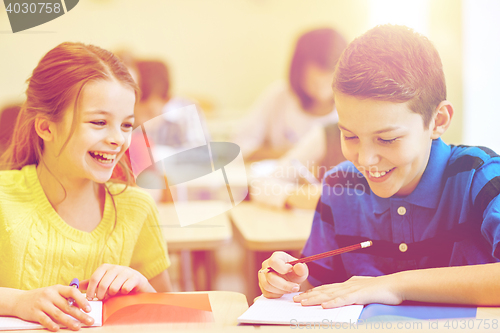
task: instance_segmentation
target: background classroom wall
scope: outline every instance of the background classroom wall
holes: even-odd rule
[[[498,96],[500,89],[500,44],[499,40],[500,32],[500,23],[498,19],[500,11],[500,1],[494,0],[463,0],[463,59],[464,77],[463,84],[464,94],[463,99],[464,111],[463,141],[472,145],[486,145],[498,153],[500,149],[500,137],[498,129],[500,122],[500,113],[498,109]]]
[[[465,124],[468,131],[464,136],[464,114],[470,113],[478,121],[483,110],[474,109],[475,102],[469,102],[464,110],[463,96],[467,96],[462,77],[468,68],[463,69],[463,24],[470,11],[464,9],[473,2],[469,0],[348,0],[170,0],[122,1],[118,0],[81,0],[76,8],[62,17],[26,31],[12,34],[4,7],[0,9],[0,106],[23,100],[26,80],[42,55],[62,41],[78,41],[95,44],[111,50],[128,49],[138,56],[165,59],[171,67],[174,92],[194,97],[213,105],[209,121],[240,118],[244,115],[257,97],[269,84],[279,79],[285,79],[294,42],[301,32],[315,27],[330,26],[339,30],[350,41],[376,24],[386,22],[407,24],[424,33],[434,42],[443,60],[448,88],[448,96],[455,106],[456,112],[453,124],[444,138],[448,143],[466,143],[476,137],[477,123],[473,129]],[[474,1],[483,3],[475,13],[481,17],[483,11],[490,14],[487,19],[494,20],[499,12],[498,5],[491,7],[487,0]],[[489,135],[481,137],[486,141],[473,143],[494,146],[499,136],[491,127]],[[479,31],[482,35],[491,37],[487,22],[482,21]],[[488,120],[490,124],[498,123],[499,116],[490,112]],[[212,126],[219,131],[226,131],[228,126]],[[499,85],[492,79],[493,89]],[[225,137],[216,132],[214,137]],[[484,64],[488,69],[493,65]]]

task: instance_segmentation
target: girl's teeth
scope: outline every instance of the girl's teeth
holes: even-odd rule
[[[96,152],[92,152],[93,155],[97,157],[98,156],[99,156],[102,158],[98,160],[102,163],[112,163],[116,156],[115,154],[111,154]]]

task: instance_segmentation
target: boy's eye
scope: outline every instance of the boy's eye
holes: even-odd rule
[[[379,141],[385,144],[390,144],[394,142],[396,142],[394,141],[398,138],[388,139],[389,140],[379,138]]]
[[[104,120],[100,120],[98,121],[91,121],[90,123],[94,124],[95,125],[102,126],[106,125],[106,122]]]

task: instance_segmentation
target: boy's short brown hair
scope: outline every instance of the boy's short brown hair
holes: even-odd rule
[[[446,100],[446,85],[441,60],[437,51],[430,41],[424,36],[405,26],[389,25],[381,25],[370,30],[350,43],[342,55],[336,67],[333,84],[334,90],[347,95],[365,98],[401,103],[409,101],[409,108],[423,117],[424,126],[428,126],[435,110],[441,101]]]

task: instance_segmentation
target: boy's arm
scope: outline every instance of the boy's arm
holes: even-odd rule
[[[378,303],[397,305],[406,300],[441,303],[470,304],[481,306],[500,306],[500,263],[477,265],[450,267],[405,271],[378,277],[354,277],[343,283],[324,285],[313,289],[294,298],[295,301],[300,302],[304,305],[321,305],[325,308],[339,307],[344,305]]]
[[[403,300],[410,300],[431,302],[483,305],[487,306],[492,305],[500,305],[500,263],[438,268],[422,270],[408,271],[393,274]]]
[[[403,300],[410,300],[432,302],[484,305],[500,305],[500,281],[498,277],[500,273],[500,263],[492,263],[463,266],[449,267],[399,272],[392,277],[397,285],[397,291],[401,296]],[[470,194],[473,204],[471,214],[476,214],[482,216],[481,233],[492,247],[491,252],[492,258],[498,260],[500,256],[499,248],[500,228],[500,202],[498,177],[500,166],[498,158],[491,158],[476,170],[471,185]]]

